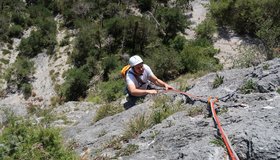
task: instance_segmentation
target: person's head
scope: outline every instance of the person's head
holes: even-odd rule
[[[130,57],[129,62],[130,65],[133,69],[136,74],[142,74],[144,71],[143,65],[143,61],[141,57],[137,55],[133,55],[135,56]]]

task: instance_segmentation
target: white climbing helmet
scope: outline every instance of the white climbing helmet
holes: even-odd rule
[[[129,60],[129,63],[131,67],[133,67],[143,62],[143,61],[140,56],[136,55],[132,56]]]

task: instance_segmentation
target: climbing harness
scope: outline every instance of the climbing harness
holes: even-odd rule
[[[238,156],[237,155],[233,149],[233,148],[229,140],[227,135],[226,134],[223,129],[216,113],[215,103],[219,101],[219,99],[220,98],[213,98],[210,96],[207,101],[203,100],[202,97],[203,96],[197,96],[190,94],[186,92],[183,92],[179,90],[173,89],[165,91],[166,92],[170,92],[170,91],[178,93],[186,96],[191,99],[196,100],[207,103],[208,104],[208,108],[209,112],[211,112],[212,117],[215,124],[215,126],[218,130],[218,135],[221,136],[222,139],[225,145],[228,152],[229,156],[231,160],[239,160]],[[229,98],[233,96],[233,94],[229,94],[220,99]]]

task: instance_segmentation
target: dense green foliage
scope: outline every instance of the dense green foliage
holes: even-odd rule
[[[58,129],[49,128],[45,128],[42,126],[34,124],[27,120],[23,120],[22,118],[18,118],[13,116],[9,116],[7,120],[7,124],[5,124],[5,128],[0,136],[1,147],[0,145],[0,159],[6,160],[13,159],[78,159],[73,152],[68,149],[63,145],[62,141],[62,137],[61,137]]]
[[[7,80],[9,86],[15,86],[23,92],[25,98],[28,98],[31,94],[32,87],[29,83],[34,69],[33,64],[28,58],[32,58],[43,51],[43,49],[47,49],[47,53],[52,54],[56,44],[56,24],[53,15],[53,11],[46,7],[47,2],[43,1],[26,1],[26,4],[22,1],[14,0],[4,0],[0,2],[0,40],[12,44],[12,38],[22,38],[19,48],[16,48],[20,51],[19,56],[16,61],[7,71],[5,75],[5,79]],[[22,39],[23,30],[31,29],[30,37],[24,38]],[[32,29],[30,27],[33,26]]]
[[[103,100],[109,102],[114,101],[121,97],[123,95],[124,91],[124,82],[121,78],[120,80],[112,80],[105,82],[103,82],[101,83],[99,88],[101,92],[101,97],[102,95]]]
[[[187,27],[188,23],[182,12],[179,8],[172,8],[162,7],[157,12],[156,16],[158,20],[161,24],[165,33],[166,34],[164,38],[168,40],[174,38],[179,31],[183,32],[186,27]]]
[[[65,83],[60,86],[60,91],[61,98],[67,101],[80,99],[86,97],[89,84],[95,86],[96,93],[91,95],[101,96],[104,101],[113,101],[120,97],[123,93],[124,83],[120,76],[116,76],[119,71],[127,62],[122,56],[128,54],[129,56],[137,54],[141,56],[159,78],[166,80],[171,80],[187,72],[195,72],[201,70],[215,70],[219,68],[217,65],[218,61],[213,56],[218,52],[212,48],[211,35],[216,30],[215,21],[211,20],[206,21],[197,29],[198,35],[198,40],[189,41],[177,34],[186,29],[190,23],[184,13],[188,9],[190,0],[179,0],[175,2],[173,7],[170,7],[169,2],[160,0],[155,1],[147,0],[138,0],[129,2],[109,0],[85,0],[77,1],[73,0],[63,1],[51,1],[39,0],[35,1],[29,0],[24,2],[20,1],[9,1],[5,0],[1,2],[0,22],[2,22],[0,27],[1,39],[12,42],[10,38],[15,37],[20,38],[23,34],[23,30],[31,29],[31,33],[29,37],[23,38],[18,48],[21,55],[30,58],[47,49],[48,53],[52,54],[57,43],[56,40],[56,23],[53,18],[58,15],[62,15],[63,19],[63,24],[58,28],[75,29],[79,32],[74,34],[75,38],[73,52],[69,52],[69,61],[74,67],[65,74]],[[26,92],[30,90],[29,86],[23,85],[22,89]],[[70,42],[62,41],[60,46],[66,45]],[[131,8],[133,6],[138,7],[140,12]],[[92,77],[100,79],[91,82]]]
[[[61,91],[62,91],[62,95],[65,99],[67,101],[73,100],[77,100],[80,98],[85,97],[86,93],[87,85],[88,84],[90,79],[89,78],[88,72],[85,72],[85,71],[78,68],[74,68],[72,69],[71,69],[67,72],[66,81],[63,85]]]
[[[21,14],[26,11],[25,10],[24,4],[22,1],[12,0],[5,0],[0,2],[0,39],[1,41],[10,42],[10,38],[15,37],[20,37],[22,30],[22,28],[28,25],[28,20]],[[14,25],[9,25],[12,23]]]
[[[15,86],[22,91],[25,96],[25,98],[28,98],[31,94],[31,90],[32,88],[30,84],[29,83],[30,80],[33,72],[34,70],[33,64],[35,63],[24,57],[18,57],[16,61],[12,65],[6,72],[5,76],[4,77],[8,83],[12,86]]]
[[[249,34],[260,38],[266,45],[271,50],[279,47],[280,31],[279,13],[280,3],[276,0],[238,0],[234,1],[226,0],[221,1],[215,0],[211,0],[211,15],[202,23],[196,29],[197,35],[197,39],[192,41],[188,41],[178,35],[177,32],[184,32],[184,30],[189,24],[188,20],[183,13],[188,7],[190,0],[179,0],[174,3],[174,7],[170,8],[167,1],[136,0],[129,3],[118,1],[95,0],[91,1],[87,0],[77,1],[72,0],[66,1],[45,1],[43,0],[22,2],[13,0],[9,1],[5,0],[1,2],[0,19],[1,23],[0,26],[1,40],[11,43],[11,38],[15,37],[19,38],[23,35],[23,31],[32,26],[36,27],[32,31],[30,36],[22,40],[19,49],[22,56],[33,57],[45,49],[51,54],[56,44],[55,36],[56,34],[56,25],[54,18],[57,14],[61,14],[64,18],[64,27],[71,29],[79,29],[75,43],[75,49],[70,55],[71,62],[75,66],[78,73],[74,74],[66,74],[66,82],[62,86],[61,91],[62,95],[68,100],[77,100],[78,98],[86,96],[86,91],[90,80],[93,76],[102,75],[101,80],[105,82],[101,86],[100,95],[114,99],[119,96],[122,91],[115,91],[117,96],[108,94],[115,88],[122,88],[117,86],[121,86],[116,79],[115,73],[117,68],[121,68],[126,63],[121,59],[121,55],[125,53],[132,55],[137,54],[143,57],[145,61],[150,65],[157,76],[165,80],[170,80],[186,72],[196,72],[200,70],[209,70],[213,71],[221,68],[217,64],[217,60],[212,57],[218,52],[213,48],[211,43],[212,35],[217,29],[216,22],[220,25],[229,26],[233,29],[242,34]],[[10,71],[10,77],[17,77],[24,80],[16,82],[25,93],[29,94],[30,87],[26,78],[20,78],[21,74],[12,76]],[[141,17],[128,7],[132,4],[140,8]],[[268,53],[267,58],[269,59],[273,57],[272,53]],[[75,88],[79,88],[81,92],[74,92]],[[111,85],[104,85],[108,83],[114,83]]]
[[[56,33],[56,26],[54,21],[52,12],[53,12],[50,8],[46,8],[47,2],[43,1],[36,1],[32,2],[30,1],[26,1],[27,5],[22,1],[9,0],[5,0],[0,2],[1,7],[0,14],[0,19],[1,23],[0,28],[0,39],[6,41],[11,42],[9,38],[15,38],[13,37],[20,38],[23,34],[23,29],[27,29],[28,27],[33,26],[37,29],[31,34],[31,37],[24,39],[20,45],[19,49],[24,55],[32,57],[36,55],[42,51],[42,49],[48,49],[48,53],[52,53],[55,45],[56,45],[55,35]]]
[[[221,0],[211,0],[211,5],[210,7],[212,15],[214,16],[219,24],[229,26],[233,29],[239,33],[244,34],[248,34],[260,38],[271,51],[272,48],[276,48],[280,47],[280,21],[279,17],[280,11],[280,1],[278,0]],[[273,58],[272,52],[268,52],[267,57],[269,59]]]
[[[206,20],[199,24],[197,28],[196,29],[197,37],[200,38],[205,38],[211,40],[213,36],[213,35],[217,30],[217,28],[216,23],[214,19],[210,17],[209,16]]]
[[[181,53],[180,54],[184,68],[185,73],[186,72],[196,72],[200,70],[207,70],[214,71],[222,68],[218,64],[218,60],[212,57],[218,52],[207,39],[203,38],[204,39],[198,39],[194,41],[191,41],[185,45],[185,47]]]
[[[173,79],[179,75],[182,71],[183,69],[183,65],[181,62],[181,58],[179,53],[177,52],[172,48],[165,47],[163,44],[162,46],[155,49],[150,52],[152,52],[151,55],[147,61],[150,65],[150,67],[152,67],[156,73],[157,76],[160,77],[164,77],[164,79],[169,80]]]

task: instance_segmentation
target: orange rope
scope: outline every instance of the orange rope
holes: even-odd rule
[[[218,99],[217,98],[213,100],[211,100],[211,97],[209,97],[208,102],[210,103],[212,115],[213,115],[214,120],[218,127],[219,131],[220,134],[222,138],[224,143],[226,146],[228,152],[231,159],[232,160],[239,160],[239,159],[236,154],[232,148],[232,147],[226,134],[224,131],[218,118],[214,107],[216,101],[217,103],[218,101]]]
[[[220,134],[226,147],[228,152],[231,159],[232,160],[239,160],[238,156],[237,155],[233,149],[231,144],[225,132],[224,131],[218,118],[216,112],[214,105],[215,105],[215,102],[218,102],[218,98],[212,99],[212,97],[209,97],[207,102],[210,104],[212,115],[214,120],[218,127],[219,131]],[[201,98],[201,96],[197,96],[190,94],[186,92],[183,92],[179,90],[173,89],[164,91],[163,92],[173,91],[187,96],[190,98],[195,98],[193,99],[204,101]]]

